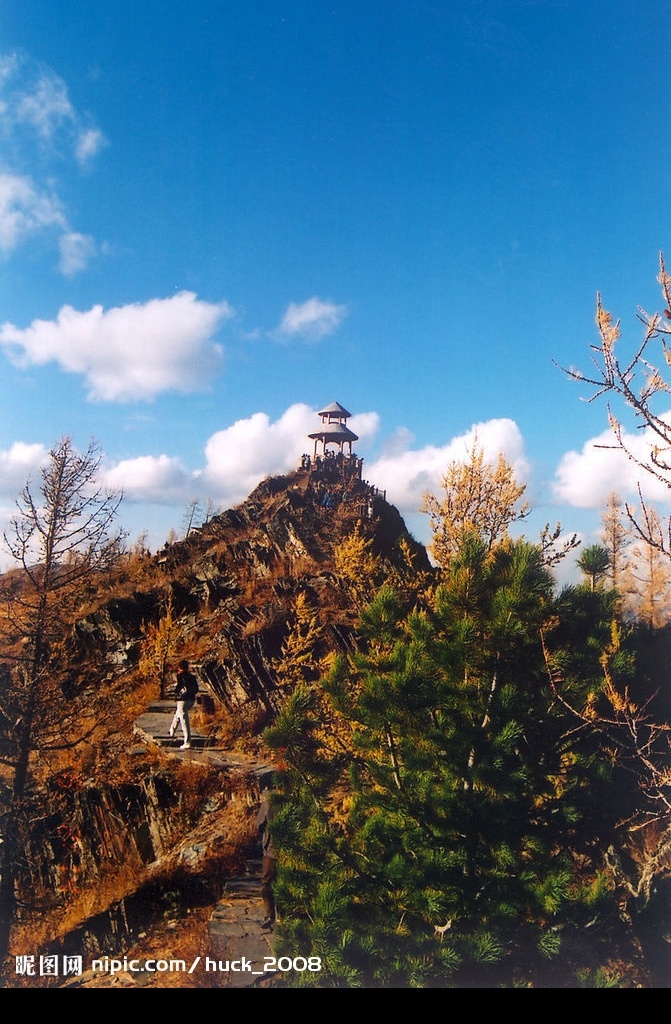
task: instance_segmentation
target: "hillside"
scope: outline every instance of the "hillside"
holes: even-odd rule
[[[87,742],[35,755],[32,835],[21,880],[22,908],[13,943],[13,955],[73,952],[118,955],[139,943],[166,942],[188,926],[190,944],[200,949],[206,940],[206,920],[228,876],[239,871],[254,848],[253,814],[259,791],[255,773],[197,753],[185,760],[160,744],[139,741],[133,724],[144,711],[172,689],[176,661],[187,656],[200,683],[199,704],[192,717],[208,751],[233,751],[251,769],[266,756],[259,734],[275,717],[292,685],[277,673],[296,615],[297,601],[306,602],[319,624],[319,637],[303,675],[316,678],[327,652],[351,647],[360,595],[355,576],[337,571],[337,551],[354,537],[360,549],[374,554],[379,573],[402,584],[404,577],[432,572],[425,550],[409,537],[400,515],[376,489],[335,461],[262,482],[247,500],[153,555],[142,552],[129,556],[82,598],[82,613],[73,624],[70,654],[60,685],[82,709],[81,731],[92,731]],[[162,629],[168,652],[164,679],[146,667]],[[17,986],[36,984],[30,977],[17,979]],[[41,985],[57,984],[56,979],[39,979]],[[171,984],[194,984],[178,977]]]
[[[212,952],[214,921],[225,950],[263,949],[269,940],[247,916],[260,856],[256,820],[261,788],[274,773],[293,785],[294,856],[316,844],[306,872],[284,889],[298,909],[277,937],[280,949],[311,949],[309,884],[318,900],[325,854],[331,856],[325,928],[349,887],[355,860],[371,843],[390,875],[371,872],[367,853],[357,869],[362,887],[372,885],[369,912],[380,915],[371,931],[387,946],[391,971],[397,942],[417,943],[419,972],[443,962],[451,988],[452,958],[494,948],[489,933],[479,934],[483,894],[488,890],[512,951],[522,936],[537,929],[542,939],[500,969],[483,958],[454,976],[455,986],[530,987],[656,987],[668,974],[669,839],[665,824],[667,740],[664,725],[648,730],[646,706],[651,694],[666,707],[650,635],[633,630],[627,652],[612,629],[612,596],[586,587],[555,596],[538,547],[514,541],[485,558],[476,543],[455,567],[450,586],[434,588],[439,575],[383,494],[361,478],[359,460],[330,458],[263,481],[246,500],[154,554],[141,549],[123,554],[82,591],[50,683],[52,740],[34,748],[17,887],[18,909],[6,974],[10,988],[113,985],[226,988],[227,978],[178,970],[151,975],[122,971],[113,981],[86,970],[78,981],[14,969],[27,958],[127,958],[202,959]],[[192,748],[183,752],[167,732],[176,665],[186,657],[200,684]],[[360,892],[348,894],[351,926],[335,933],[351,941],[361,920]],[[349,688],[338,673],[327,679],[339,653],[361,673]],[[473,917],[475,932],[453,930],[448,901]],[[472,856],[483,864],[466,884],[464,835],[473,827]],[[0,707],[0,757],[9,763],[11,724]],[[361,612],[377,594],[367,626],[382,629],[376,641],[365,644]],[[420,604],[423,614],[408,619],[404,642],[392,651],[401,632],[384,632]],[[7,573],[2,590],[21,604],[21,577]],[[337,837],[356,837],[357,853],[341,860]],[[283,753],[292,729],[298,738],[298,762]],[[312,772],[322,803],[302,784],[304,771]],[[263,978],[263,988],[302,982]],[[659,633],[654,651],[665,652],[669,636]],[[356,797],[350,790],[350,770],[360,773]],[[413,929],[399,929],[413,903]],[[8,686],[11,648],[1,666]],[[566,955],[545,957],[563,940]],[[373,954],[370,987],[382,961]],[[230,885],[243,897],[231,910]],[[334,984],[347,986],[351,964]],[[12,776],[2,767],[3,796]],[[330,820],[330,848],[320,828]],[[398,963],[414,962],[410,946]],[[370,945],[364,925],[361,955]],[[477,753],[482,775],[471,773]]]

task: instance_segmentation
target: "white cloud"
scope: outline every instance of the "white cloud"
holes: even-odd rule
[[[574,507],[598,510],[611,492],[616,491],[622,500],[637,501],[639,482],[644,499],[653,503],[669,503],[671,496],[670,486],[654,478],[616,445],[614,434],[609,429],[600,435],[585,442],[580,452],[570,451],[562,457],[556,471],[553,489],[557,499]],[[650,450],[658,440],[647,430],[632,435],[623,429],[622,437],[625,444],[634,457],[643,463],[647,462]],[[662,418],[671,422],[671,413]]]
[[[190,490],[191,475],[187,472],[179,459],[163,454],[157,457],[144,456],[121,461],[104,473],[104,485],[114,491],[123,491],[124,501],[137,502],[174,503],[181,504]]]
[[[383,444],[383,455],[387,457],[392,458],[397,455],[401,455],[407,451],[411,446],[415,436],[405,427],[399,427],[390,435],[385,438]]]
[[[496,419],[472,425],[471,429],[443,446],[430,445],[414,450],[403,446],[410,443],[411,435],[405,430],[397,431],[385,447],[382,455],[369,466],[364,466],[366,478],[386,492],[387,500],[398,508],[404,516],[419,511],[425,492],[437,495],[441,492],[441,482],[451,462],[466,461],[475,444],[482,449],[486,461],[495,463],[501,453],[513,468],[518,483],[527,483],[530,469],[524,450],[524,441],[517,425],[511,419]]]
[[[314,410],[299,402],[289,407],[274,424],[266,413],[258,412],[211,436],[205,447],[206,465],[201,476],[201,488],[223,508],[241,502],[267,476],[292,471],[299,465],[300,455],[306,451],[310,443],[306,437],[319,422]]]
[[[375,412],[353,414],[347,422],[347,426],[359,437],[359,442],[363,445],[372,444],[380,428],[380,420],[379,415]],[[320,424],[315,416],[309,432],[314,432]]]
[[[334,332],[345,317],[347,310],[345,306],[332,304],[317,297],[313,297],[300,304],[290,303],[284,314],[277,333],[285,337],[300,337],[310,340],[318,340]]]
[[[0,173],[0,250],[7,254],[11,252],[23,242],[26,237],[42,229],[54,227],[62,229],[67,227],[66,220],[60,202],[56,197],[44,193],[40,194],[29,178],[7,173]]]
[[[17,89],[12,96],[12,109],[17,122],[30,124],[41,138],[50,139],[66,123],[71,124],[76,121],[76,115],[68,96],[66,85],[61,78],[45,68],[40,68],[37,77],[24,88]]]
[[[60,253],[60,269],[65,276],[70,277],[85,269],[91,259],[96,253],[97,249],[94,239],[90,236],[75,232],[70,232],[61,236],[59,243]]]
[[[82,168],[88,166],[107,140],[100,129],[76,110],[70,100],[66,84],[57,74],[22,53],[0,54],[0,131],[6,144],[4,173],[0,177],[0,250],[8,255],[37,231],[58,227],[67,234],[61,241],[61,270],[67,276],[85,267],[81,241],[78,254],[74,252],[72,240],[89,237],[72,230],[57,191],[55,171],[64,160],[74,160]],[[32,178],[25,173],[25,167],[30,167]]]
[[[19,494],[31,477],[35,476],[48,455],[47,448],[41,444],[30,444],[23,442],[15,442],[9,449],[0,451],[0,495],[6,498],[15,499]]]
[[[100,305],[80,313],[68,305],[61,308],[56,321],[35,320],[26,330],[7,323],[0,327],[0,342],[15,365],[20,367],[56,363],[64,371],[82,375],[87,381],[89,399],[112,401],[150,400],[164,392],[190,393],[206,387],[221,364],[222,349],[211,340],[221,322],[233,314],[226,302],[215,304],[200,301],[192,292],[180,292],[173,297],[118,307],[105,311]]]
[[[37,443],[14,442],[8,450],[0,450],[0,572],[4,572],[16,564],[4,540],[5,533],[10,541],[14,533],[11,522],[12,518],[18,513],[17,500],[28,483],[33,496],[38,496],[41,482],[40,477],[40,470],[48,458],[48,450],[44,445]]]
[[[10,53],[0,56],[0,87],[4,87],[5,82],[9,80],[16,71],[19,65],[19,57],[17,53]]]
[[[0,56],[0,101],[4,115],[3,126],[5,133],[18,137],[18,129],[27,128],[42,145],[46,142],[55,147],[54,152],[64,151],[71,154],[81,163],[87,163],[107,141],[103,133],[73,106],[64,80],[49,68],[26,55],[17,52]],[[29,140],[23,135],[22,140],[24,144]]]
[[[80,130],[76,140],[75,151],[76,157],[81,166],[85,166],[94,158],[107,141],[100,129],[91,128]]]

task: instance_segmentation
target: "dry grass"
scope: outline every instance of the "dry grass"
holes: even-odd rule
[[[66,907],[44,912],[38,919],[34,914],[29,920],[19,923],[12,932],[11,955],[34,954],[78,927],[85,921],[104,911],[111,905],[127,896],[137,888],[141,864],[126,862],[109,869],[97,880],[95,885],[88,886],[77,893],[73,891]]]

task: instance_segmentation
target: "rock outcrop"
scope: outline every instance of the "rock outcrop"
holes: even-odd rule
[[[322,649],[348,649],[360,607],[349,582],[337,574],[334,550],[355,532],[367,541],[384,570],[408,571],[399,544],[404,539],[413,557],[415,570],[432,571],[425,549],[410,537],[401,516],[376,489],[357,477],[339,477],[335,467],[330,471],[299,470],[287,476],[267,479],[238,507],[220,514],[182,541],[164,547],[151,562],[161,577],[153,576],[152,588],[122,598],[115,597],[76,626],[83,651],[90,651],[98,644],[105,648],[111,667],[130,667],[137,658],[148,623],[159,621],[169,593],[175,617],[181,621],[188,644],[196,654],[194,667],[204,688],[230,710],[253,706],[263,713],[274,715],[284,697],[276,682],[276,668],[298,593],[308,596],[320,613],[323,632]],[[327,508],[323,503],[327,492],[331,503]]]

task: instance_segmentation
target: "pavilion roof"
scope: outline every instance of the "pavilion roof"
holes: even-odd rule
[[[352,414],[344,408],[341,404],[336,401],[327,406],[319,412],[319,416],[332,416],[336,415],[345,418],[349,418]]]
[[[354,441],[358,440],[358,436],[346,426],[340,422],[331,423],[325,424],[322,429],[309,434],[308,438],[318,440],[320,439],[338,441]]]

